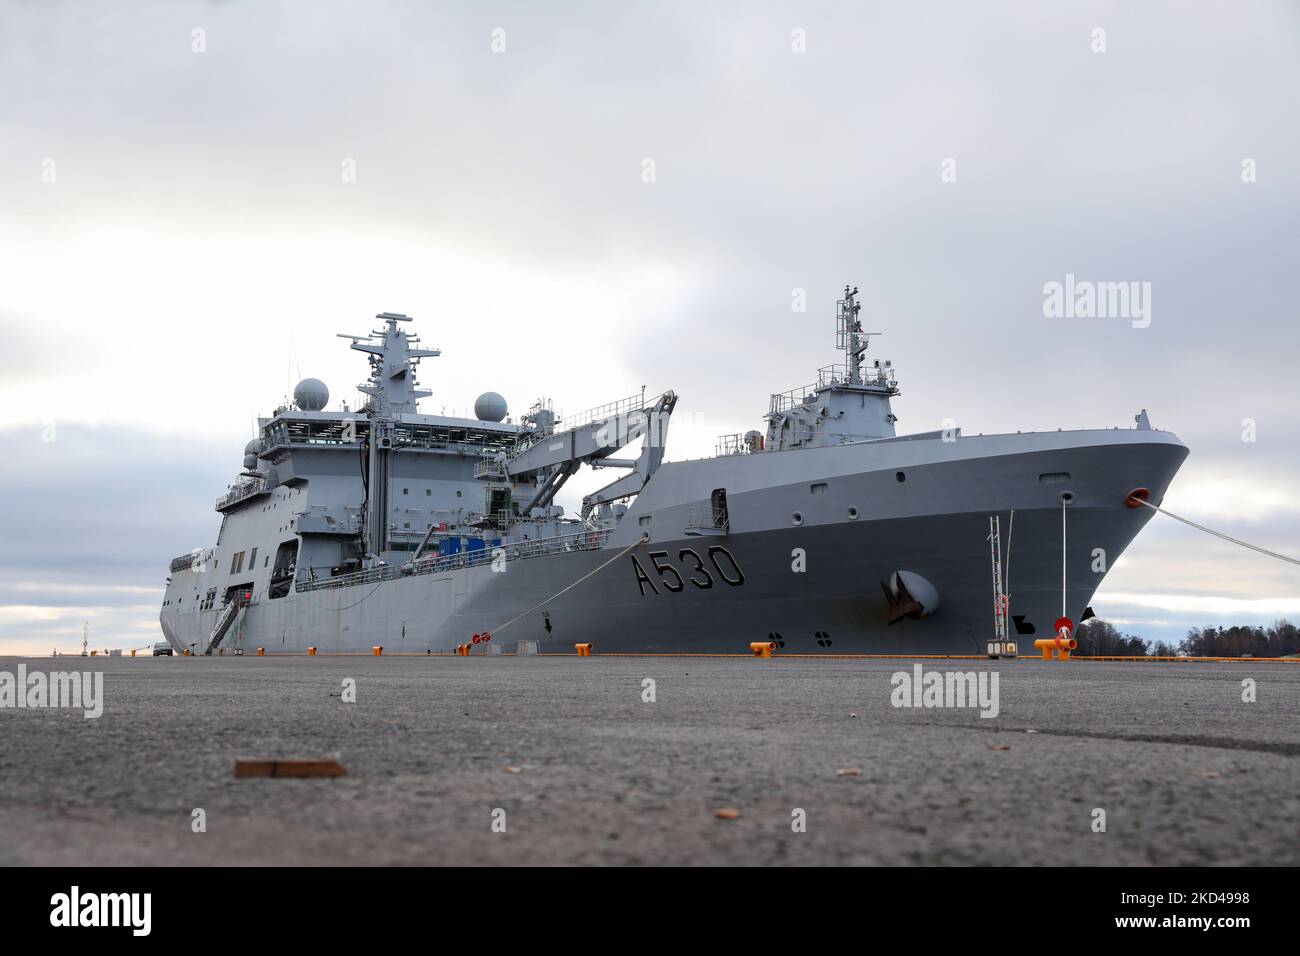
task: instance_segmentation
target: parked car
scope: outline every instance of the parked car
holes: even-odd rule
[[[167,641],[156,643],[153,647],[153,656],[173,656],[173,648]]]

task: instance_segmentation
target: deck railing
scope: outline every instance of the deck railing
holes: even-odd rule
[[[382,566],[339,576],[315,579],[300,577],[296,585],[299,592],[335,589],[382,582],[406,576],[445,572],[488,564],[496,560],[511,561],[522,560],[565,552],[599,550],[608,539],[613,529],[602,529],[594,531],[586,530],[536,539],[502,543],[498,546],[429,557],[399,565]]]
[[[265,489],[265,479],[261,477],[254,478],[250,477],[237,483],[225,494],[216,499],[215,508],[219,511],[229,507],[245,499],[260,493]]]

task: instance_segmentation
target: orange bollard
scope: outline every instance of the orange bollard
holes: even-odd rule
[[[1052,659],[1054,654],[1061,660],[1070,660],[1070,652],[1077,649],[1077,641],[1072,638],[1055,637],[1048,639],[1038,639],[1034,641],[1034,646],[1042,652],[1043,660]]]
[[[775,642],[769,641],[760,641],[750,643],[750,650],[755,657],[764,658],[771,658],[777,646]]]
[[[594,645],[590,643],[580,643],[574,645],[578,656],[583,657],[587,657],[591,656]]]
[[[265,656],[265,648],[259,647],[257,650],[257,656]]]
[[[308,656],[316,656],[317,652],[316,646],[309,646],[307,650]]]
[[[382,646],[377,645],[372,647],[372,653],[376,656],[382,656],[383,650]]]
[[[136,656],[136,650],[132,649],[130,653],[131,658]]]
[[[458,656],[469,656],[470,646],[469,644],[461,644],[456,646],[455,653]]]

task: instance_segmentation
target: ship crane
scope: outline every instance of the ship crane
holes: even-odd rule
[[[505,471],[514,480],[526,480],[545,476],[535,495],[522,510],[524,514],[549,504],[567,480],[583,465],[628,468],[629,472],[583,499],[583,518],[595,507],[638,494],[663,462],[668,425],[678,397],[670,390],[647,402],[642,395],[632,396],[580,415],[577,423],[562,431],[537,435],[532,441],[520,446],[505,462]],[[637,459],[615,459],[610,456],[642,437],[645,443]]]

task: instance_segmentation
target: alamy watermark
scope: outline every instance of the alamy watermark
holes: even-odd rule
[[[981,718],[995,718],[999,712],[999,673],[987,671],[956,672],[924,671],[922,665],[917,663],[910,674],[905,671],[895,672],[891,677],[891,704],[896,708],[979,708]]]
[[[1073,273],[1067,273],[1064,282],[1050,281],[1043,285],[1043,316],[1050,318],[1120,318],[1131,320],[1133,328],[1146,328],[1151,324],[1152,310],[1152,283],[1148,281],[1110,281],[1098,282],[1077,279]]]
[[[82,709],[86,719],[99,718],[103,712],[103,672],[54,672],[28,671],[25,664],[18,664],[16,673],[0,669],[0,708],[63,708]]]
[[[148,936],[151,931],[151,893],[82,893],[77,885],[73,885],[68,893],[57,893],[51,897],[50,925],[54,927],[130,927],[134,936]]]

